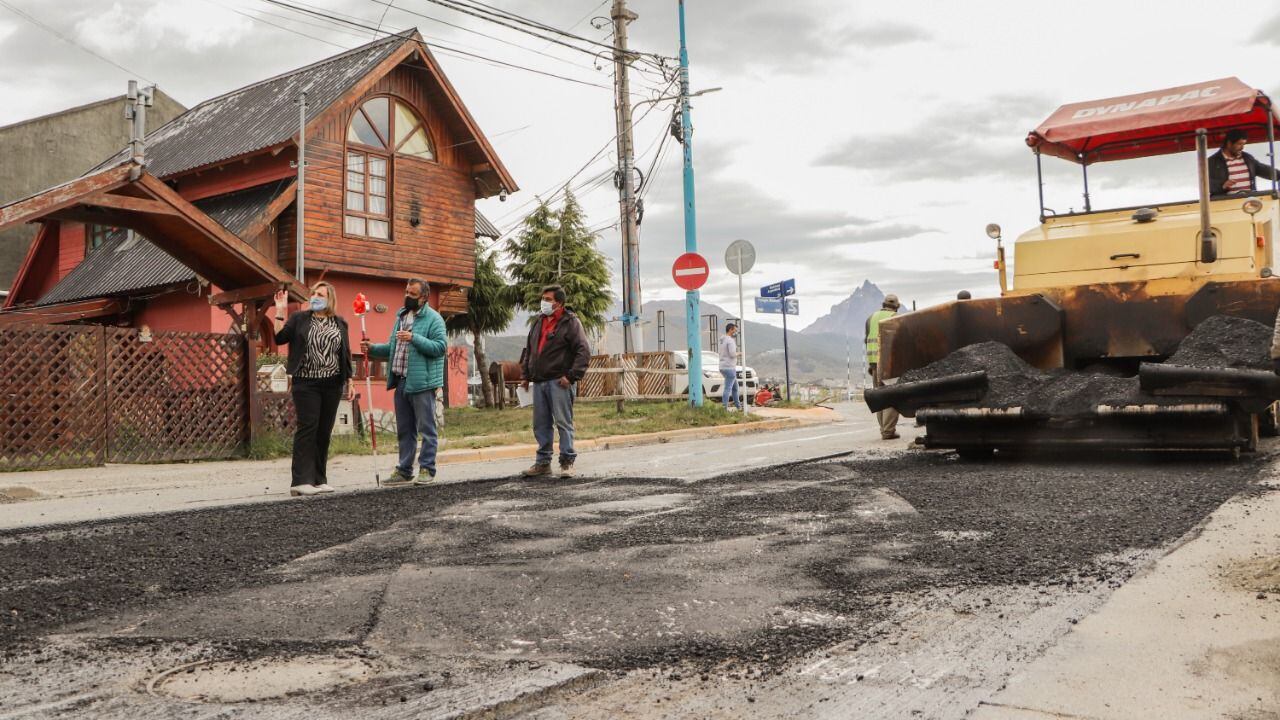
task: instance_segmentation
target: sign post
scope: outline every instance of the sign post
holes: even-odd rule
[[[743,376],[737,384],[739,396],[739,402],[745,413],[750,404],[745,401],[745,387],[747,360],[745,320],[743,290],[743,275],[753,267],[756,257],[755,249],[751,243],[739,238],[729,245],[726,251],[725,261],[730,271],[738,276],[739,313],[738,320],[739,324],[738,333],[740,340],[741,363],[743,370]]]
[[[762,304],[757,299],[757,312],[776,312],[782,314],[783,324],[784,358],[786,389],[786,400],[791,401],[789,363],[789,348],[786,317],[790,314],[798,314],[798,301],[789,298],[796,293],[795,279],[789,279],[762,287],[760,293],[762,299],[776,299],[778,310],[761,310]],[[771,306],[767,302],[764,306]]]
[[[698,289],[704,285],[709,276],[709,265],[704,257],[695,252],[686,252],[675,259],[672,268],[672,274],[674,282],[687,292],[687,333],[688,345],[689,401],[692,406],[698,407],[702,405],[702,383],[701,346],[698,325],[701,317],[695,312],[698,306]]]

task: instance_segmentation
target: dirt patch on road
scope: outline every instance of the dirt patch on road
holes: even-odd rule
[[[1280,594],[1280,557],[1266,557],[1236,564],[1224,570],[1223,577],[1232,585],[1248,592]]]

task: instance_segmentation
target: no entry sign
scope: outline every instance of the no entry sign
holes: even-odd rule
[[[678,286],[688,291],[694,291],[703,286],[709,277],[709,266],[707,260],[698,253],[684,253],[674,261],[672,268],[672,275],[675,282]]]

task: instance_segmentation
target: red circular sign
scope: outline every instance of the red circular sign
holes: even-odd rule
[[[688,291],[697,290],[705,284],[709,276],[709,266],[707,260],[697,253],[684,253],[674,261],[672,269],[672,275],[675,282],[678,286]]]

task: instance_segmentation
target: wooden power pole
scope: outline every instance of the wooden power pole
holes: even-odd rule
[[[635,332],[639,324],[641,305],[638,260],[638,231],[636,221],[636,203],[633,171],[634,165],[634,153],[631,98],[629,89],[628,70],[631,57],[627,48],[627,25],[639,16],[626,8],[626,0],[614,0],[611,11],[614,31],[614,50],[618,168],[622,246],[622,328],[624,353],[637,352]]]

